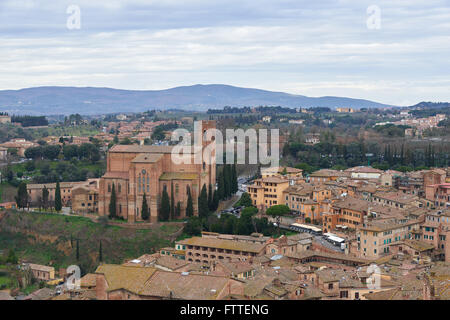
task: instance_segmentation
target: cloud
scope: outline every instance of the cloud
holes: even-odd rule
[[[365,98],[393,104],[423,100],[450,100],[449,82],[445,80],[450,72],[450,9],[447,1],[432,0],[428,1],[376,1],[381,11],[381,30],[369,30],[366,25],[367,16],[366,9],[373,1],[328,0],[319,2],[286,0],[276,1],[263,0],[259,1],[230,0],[226,1],[154,1],[134,0],[86,1],[3,0],[0,4],[0,89],[13,89],[42,85],[106,86],[129,89],[162,89],[173,86],[201,83],[222,83],[282,91],[314,96],[337,95]],[[77,4],[81,10],[81,30],[66,29],[67,6]]]

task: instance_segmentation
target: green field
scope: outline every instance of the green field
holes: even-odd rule
[[[7,251],[11,248],[15,250],[19,258],[40,264],[53,265],[56,269],[74,264],[80,266],[84,272],[93,272],[99,263],[99,249],[101,240],[102,247],[103,263],[121,263],[126,259],[136,258],[145,253],[152,253],[166,246],[173,246],[174,237],[169,236],[181,228],[181,223],[156,224],[152,228],[135,230],[116,226],[108,226],[93,222],[87,218],[44,213],[32,213],[16,211],[10,211],[0,223],[0,250]],[[78,239],[79,261],[76,257]]]

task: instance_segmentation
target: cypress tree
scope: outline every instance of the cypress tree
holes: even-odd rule
[[[173,182],[172,180],[171,187],[171,197],[170,214],[170,218],[171,220],[174,219],[175,213],[175,208],[174,191]]]
[[[170,211],[171,213],[170,205],[170,201],[168,193],[166,188],[163,188],[162,196],[161,200],[160,215],[160,220],[163,221],[168,221],[170,217]]]
[[[186,216],[189,217],[193,216],[193,202],[191,192],[189,187],[187,191],[188,196],[186,210]]]
[[[49,192],[45,185],[42,191],[42,200],[44,209],[47,209],[48,206]]]
[[[225,199],[225,193],[224,178],[223,171],[220,171],[218,177],[218,187],[217,191],[219,200],[221,200]]]
[[[224,183],[224,198],[227,199],[228,199],[231,194],[231,176],[229,168],[229,165],[225,164],[224,167],[223,171]]]
[[[233,164],[232,167],[232,194],[235,194],[238,190],[238,184],[237,173],[237,169],[236,164]]]
[[[209,210],[213,211],[213,195],[212,186],[213,185],[209,184],[208,189],[208,206]]]
[[[213,200],[213,207],[212,211],[216,211],[218,208],[220,200],[218,191],[216,191],[215,193],[214,191]]]
[[[23,208],[27,207],[28,201],[28,195],[27,188],[25,182],[22,182],[19,186],[17,196],[15,197],[17,206],[19,208],[25,209]]]
[[[56,184],[55,197],[55,210],[58,212],[62,210],[62,206],[61,193],[59,180]]]
[[[100,239],[99,250],[99,262],[103,262],[102,246],[102,242]]]
[[[204,218],[208,217],[209,213],[208,202],[207,193],[206,184],[204,184],[201,190],[200,197],[199,195],[198,202],[198,206],[199,216],[200,218]]]
[[[112,185],[110,202],[109,207],[109,215],[110,219],[112,219],[116,217],[116,199],[115,184],[113,183]]]
[[[141,215],[142,219],[146,221],[148,220],[150,215],[150,211],[147,203],[146,196],[145,192],[144,192],[142,204],[141,211]]]
[[[178,218],[180,217],[181,213],[181,202],[179,201],[178,200],[175,212],[175,216]]]

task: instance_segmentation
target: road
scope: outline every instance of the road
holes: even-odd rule
[[[314,240],[326,248],[337,252],[342,252],[340,246],[336,246],[329,242],[323,237],[325,236],[319,235],[320,236],[313,235]],[[281,224],[285,226],[287,228],[290,224],[295,223],[295,218],[293,217],[281,217]],[[274,220],[270,220],[274,222],[276,221]]]

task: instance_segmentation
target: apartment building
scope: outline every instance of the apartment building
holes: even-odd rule
[[[360,199],[351,197],[347,197],[341,200],[333,202],[331,206],[331,212],[323,215],[323,220],[324,232],[329,232],[335,229],[337,225],[345,226],[351,229],[355,229],[364,222],[364,218],[367,214],[370,203],[367,201]]]
[[[419,207],[423,204],[419,201],[419,197],[413,194],[406,194],[402,192],[376,192],[372,197],[372,202],[386,206],[391,206],[389,207],[404,209],[414,207]]]
[[[309,182],[312,183],[323,183],[329,181],[335,181],[339,178],[347,175],[341,171],[329,169],[321,169],[310,174],[309,177]]]
[[[249,193],[253,203],[253,205],[263,212],[268,208],[274,205],[284,204],[283,197],[283,193],[289,186],[289,180],[280,177],[272,176],[266,178],[256,179],[253,184],[247,187],[247,192]]]
[[[266,244],[264,243],[253,243],[246,241],[232,240],[215,237],[194,237],[179,241],[175,245],[185,251],[185,260],[189,262],[194,262],[206,264],[208,265],[215,261],[226,260],[230,261],[238,259],[239,260],[245,261],[253,257],[264,255]]]
[[[420,220],[397,219],[388,219],[380,221],[375,220],[364,224],[358,228],[357,233],[358,250],[361,257],[372,259],[377,259],[384,255],[389,254],[391,244],[407,239],[411,239],[414,231],[419,230],[420,226]]]
[[[296,213],[305,220],[306,219],[318,222],[322,220],[322,214],[330,210],[331,199],[335,197],[335,194],[332,190],[332,188],[324,185],[315,186],[310,184],[302,184],[300,185],[290,186],[283,192],[284,204],[288,206],[292,211]]]
[[[433,245],[435,249],[435,258],[441,260],[445,260],[446,262],[450,262],[450,210],[439,210],[435,211],[429,212],[425,214],[424,221],[421,225],[419,230],[414,233],[414,239],[422,241]]]
[[[383,171],[378,169],[373,168],[368,166],[356,166],[358,167],[354,167],[346,169],[345,172],[348,173],[350,178],[355,179],[359,179],[363,180],[372,179],[376,180],[380,178],[381,174],[383,174]]]
[[[450,207],[450,183],[444,183],[440,184],[436,184],[428,185],[425,188],[425,198],[434,204],[435,207],[438,208],[442,207],[445,208]]]

